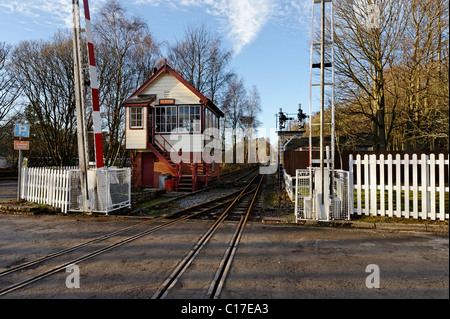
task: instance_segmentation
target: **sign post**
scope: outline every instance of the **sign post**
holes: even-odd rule
[[[14,149],[19,151],[18,174],[18,194],[17,199],[20,200],[21,196],[21,188],[22,176],[21,171],[23,158],[22,157],[22,150],[29,150],[29,141],[24,141],[23,138],[29,138],[29,129],[30,129],[29,125],[19,124],[15,124],[14,137],[19,137],[19,140],[14,140]]]

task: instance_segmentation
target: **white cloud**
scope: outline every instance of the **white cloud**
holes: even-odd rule
[[[40,1],[32,0],[0,0],[0,10],[1,10],[9,14],[22,14],[33,19],[40,24],[50,24],[59,27],[72,27],[73,20],[72,15],[72,1],[68,0],[38,0]],[[105,0],[89,1],[91,11],[94,11],[105,2]],[[83,1],[80,1],[80,9],[83,10]],[[81,15],[83,16],[83,11],[81,11]]]
[[[234,53],[239,54],[243,48],[255,39],[270,19],[274,11],[274,5],[272,0],[231,0],[227,1],[223,0],[221,1],[215,1],[211,7],[210,12],[215,15],[225,19],[225,30],[228,31],[228,35],[232,41],[234,46]]]
[[[223,30],[227,32],[227,37],[232,41],[233,45],[234,53],[237,54],[247,45],[253,41],[270,19],[275,9],[277,1],[269,0],[163,0],[135,0],[135,4],[146,4],[154,6],[166,5],[173,9],[185,10],[187,8],[203,8],[205,12],[214,16],[221,22]]]
[[[309,30],[311,26],[312,0],[287,0],[285,1],[280,1],[275,19],[277,24],[288,28],[305,30],[305,26]]]
[[[0,10],[2,10],[9,14],[22,14],[28,17],[36,19],[44,19],[51,22],[58,24],[67,24],[68,20],[72,13],[72,5],[66,1],[62,0],[42,0],[38,1],[26,0],[16,1],[4,0],[0,0]],[[48,14],[51,13],[51,16]]]
[[[248,45],[253,42],[268,23],[273,23],[282,27],[299,29],[305,21],[309,23],[310,9],[312,0],[134,0],[133,4],[156,6],[167,6],[174,10],[184,10],[201,8],[219,20],[222,26],[222,30],[227,33],[227,37],[233,44],[234,53],[238,54]],[[72,27],[72,4],[70,0],[0,0],[0,10],[9,13],[19,13],[34,19],[45,19],[45,23],[54,25],[58,27]],[[90,1],[91,12],[95,12],[106,0]],[[129,6],[130,2],[123,0],[118,0]]]
[[[163,0],[135,0],[135,3],[142,4],[146,4],[155,6],[166,5],[176,9],[186,9],[186,7],[203,7],[207,13],[213,15],[221,22],[223,30],[227,32],[227,37],[232,41],[234,53],[237,54],[241,52],[243,48],[251,43],[255,40],[266,25],[271,22],[283,27],[299,29],[304,27],[305,19],[310,23],[311,0]]]

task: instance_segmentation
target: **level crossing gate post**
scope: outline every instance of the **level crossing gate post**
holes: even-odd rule
[[[81,46],[80,23],[79,0],[73,0],[73,48],[74,70],[75,94],[76,109],[77,129],[78,157],[78,164],[80,171],[81,194],[82,208],[84,210],[89,210],[88,203],[89,198],[88,191],[88,181],[87,172],[88,166],[87,135],[85,121],[85,112],[83,95],[84,89],[83,69],[82,68],[82,51]]]
[[[83,211],[92,211],[92,205],[96,205],[97,200],[95,194],[91,190],[97,188],[98,185],[89,184],[88,168],[89,158],[86,125],[86,113],[84,97],[84,68],[81,42],[81,32],[86,32],[86,41],[88,56],[88,65],[90,77],[89,84],[91,91],[92,113],[94,133],[95,162],[97,169],[104,167],[103,156],[103,147],[102,136],[97,73],[96,66],[88,0],[83,0],[83,5],[85,20],[85,27],[83,30],[80,25],[80,15],[79,0],[72,0],[73,14],[73,50],[74,62],[75,96],[77,119],[77,133],[78,151]],[[100,186],[105,187],[105,185]]]

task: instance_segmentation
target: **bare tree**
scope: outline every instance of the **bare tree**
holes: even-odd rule
[[[255,129],[261,124],[260,120],[257,118],[262,110],[261,105],[261,100],[260,93],[255,85],[251,87],[247,97],[246,103],[244,105],[244,109],[243,116],[241,120],[244,127],[250,129],[250,128]]]
[[[242,126],[245,130],[244,139],[244,162],[248,164],[248,153],[249,143],[254,142],[254,137],[253,133],[261,123],[258,118],[259,115],[262,110],[261,105],[261,100],[259,92],[256,86],[252,86],[248,94],[247,95],[246,100],[243,106],[243,115],[241,116],[241,120]]]
[[[362,0],[349,1],[339,0],[335,2],[335,18],[336,69],[338,79],[341,83],[342,92],[340,98],[359,105],[357,112],[366,117],[372,122],[371,134],[374,150],[386,150],[390,134],[392,130],[396,111],[392,106],[388,108],[386,104],[386,70],[393,65],[398,58],[398,48],[404,32],[407,17],[406,0],[393,1],[389,0],[366,1]]]
[[[13,113],[16,105],[15,104],[20,92],[20,88],[17,84],[16,80],[7,67],[8,62],[8,58],[13,47],[12,46],[0,41],[0,140],[3,140],[5,133],[5,128],[14,114]]]
[[[228,70],[228,65],[231,59],[231,51],[224,50],[221,46],[221,38],[211,33],[204,24],[197,25],[190,25],[186,28],[184,38],[168,48],[169,53],[168,58],[169,62],[179,74],[195,88],[214,102],[216,102],[219,90],[224,87],[234,75],[232,71]]]
[[[403,107],[404,134],[402,143],[406,149],[415,149],[422,148],[439,149],[439,140],[448,139],[448,49],[448,0],[414,0],[409,3],[410,18],[407,23],[406,33],[402,45],[402,61],[397,70],[396,75],[399,79],[399,85],[404,102]]]
[[[99,91],[101,108],[106,128],[105,162],[113,166],[118,158],[124,158],[125,151],[123,147],[125,112],[122,103],[139,85],[151,75],[151,71],[154,67],[159,56],[159,49],[152,36],[145,21],[138,17],[128,17],[125,9],[115,0],[109,0],[101,9],[97,17],[97,21],[94,25],[94,34],[97,40],[96,47],[98,59]]]
[[[71,165],[76,151],[75,99],[74,87],[72,38],[71,34],[58,32],[51,41],[23,41],[13,49],[10,67],[22,89],[26,100],[27,106],[25,110],[25,116],[31,126],[31,143],[30,154],[40,159],[43,165]]]
[[[235,77],[232,81],[228,86],[222,108],[225,114],[224,121],[222,138],[224,144],[226,136],[225,128],[227,127],[233,131],[233,137],[232,141],[233,147],[233,162],[236,163],[237,129],[241,127],[243,123],[242,121],[244,114],[247,101],[247,95],[243,80]],[[225,143],[224,145],[223,149],[225,149]]]
[[[71,165],[76,149],[74,88],[72,46],[72,34],[59,32],[49,41],[25,41],[15,47],[11,61],[11,69],[22,89],[27,103],[25,111],[27,119],[33,126],[33,154],[41,154],[41,158],[50,158],[53,165]],[[114,165],[118,158],[124,158],[124,109],[121,104],[150,74],[158,58],[158,45],[154,42],[147,25],[142,19],[135,17],[128,17],[124,8],[119,5],[117,1],[110,0],[101,10],[95,19],[94,30],[101,110],[106,130],[105,156],[107,164]],[[84,47],[84,61],[87,62],[87,51]],[[85,84],[89,85],[87,70],[86,71]],[[86,90],[86,98],[90,99],[90,90]],[[93,123],[88,120],[88,127]]]

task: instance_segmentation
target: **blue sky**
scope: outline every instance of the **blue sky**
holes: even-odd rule
[[[152,33],[158,42],[174,43],[175,39],[182,39],[185,25],[199,21],[206,24],[208,28],[222,37],[224,46],[234,52],[231,65],[244,81],[247,88],[255,85],[260,93],[263,112],[260,116],[264,129],[275,127],[275,115],[281,106],[285,112],[296,113],[300,102],[305,113],[309,114],[309,55],[312,0],[156,0],[118,0],[132,14],[137,15],[146,20]],[[2,30],[0,40],[14,45],[23,40],[49,39],[57,30],[72,27],[72,0],[0,0],[0,30]],[[95,18],[95,12],[107,0],[90,0],[91,16]],[[92,18],[92,24],[97,22]]]

